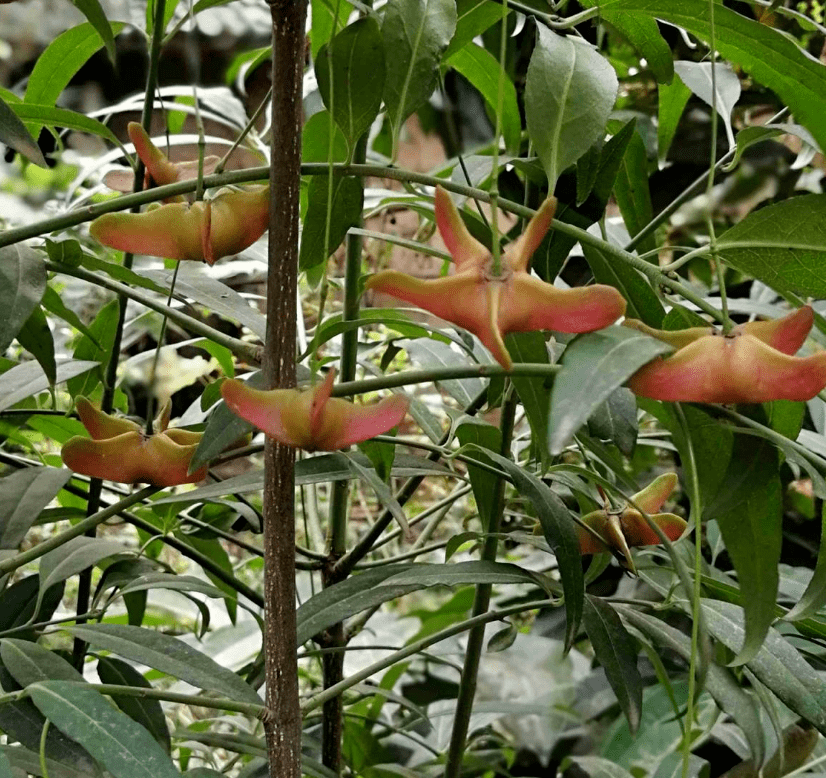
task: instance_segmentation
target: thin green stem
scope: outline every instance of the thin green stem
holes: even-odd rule
[[[695,555],[694,562],[694,583],[692,595],[692,613],[691,652],[689,666],[689,685],[683,745],[683,778],[686,778],[690,762],[692,725],[694,720],[696,704],[699,640],[702,617],[700,610],[702,559],[702,500],[699,483],[699,475],[689,426],[680,403],[675,403],[674,408],[683,432],[686,449],[686,455],[683,465],[690,479],[691,497],[691,511],[690,518],[693,522],[694,528]]]
[[[498,183],[499,153],[504,95],[505,60],[507,37],[507,7],[506,0],[502,0],[502,4],[504,13],[500,21],[500,40],[499,65],[493,146],[492,169],[492,180],[490,194],[491,216],[490,225],[492,237],[492,276],[497,277],[502,276],[501,255],[501,249],[499,235],[499,196]]]
[[[156,382],[157,368],[163,344],[176,283],[180,266],[180,263],[176,263],[170,285],[166,303],[166,307],[162,317],[161,326],[149,376],[146,419],[146,435],[153,435],[153,417],[154,409],[153,396]],[[202,167],[199,172],[202,173]]]
[[[370,665],[345,679],[334,687],[323,690],[301,704],[301,712],[305,715],[323,705],[326,700],[339,695],[377,673],[444,640],[464,632],[476,626],[499,620],[507,616],[540,608],[558,606],[559,602],[550,598],[526,603],[517,604],[467,619],[412,643],[390,655]]]
[[[444,774],[446,778],[457,778],[461,775],[466,743],[476,690],[479,666],[483,649],[485,624],[477,624],[470,631],[456,705],[450,742]],[[489,526],[483,528],[486,533],[481,555],[482,561],[495,561],[498,548],[498,536],[504,511],[506,479],[499,477],[496,482],[489,522]],[[500,424],[501,438],[500,454],[504,457],[510,456],[514,420],[518,396],[510,384],[506,389],[506,394],[502,409],[502,416]],[[477,584],[472,614],[480,617],[488,611],[492,592],[492,584]]]

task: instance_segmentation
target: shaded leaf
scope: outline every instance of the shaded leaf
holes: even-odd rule
[[[547,454],[548,417],[550,404],[550,386],[544,377],[524,377],[512,376],[511,380],[519,396],[530,424],[532,435],[532,441],[538,450],[541,458],[545,458]],[[527,332],[525,333],[511,333],[505,337],[506,346],[514,362],[549,364],[550,360],[544,335],[539,332]]]
[[[324,263],[342,242],[350,228],[358,225],[360,221],[364,194],[360,178],[338,176],[333,179],[332,192],[328,191],[329,176],[314,176],[309,186],[308,196],[308,209],[303,223],[302,236],[299,257],[299,269],[305,271]],[[327,235],[328,209],[329,211],[329,235]]]
[[[671,351],[671,346],[623,327],[615,326],[580,336],[568,345],[563,356],[563,368],[554,380],[549,423],[549,445],[552,456],[559,454],[578,429],[601,403],[639,368],[656,357]]]
[[[42,257],[27,245],[20,243],[0,248],[0,354],[6,350],[37,306],[42,298],[46,285],[46,272]]]
[[[67,482],[72,473],[67,470],[48,467],[31,467],[20,470],[0,479],[0,549],[15,549],[19,546],[29,529],[38,518],[41,512],[54,498]]]
[[[735,143],[731,120],[733,110],[740,96],[741,90],[739,78],[728,64],[724,62],[714,62],[714,73],[716,94],[712,96],[712,62],[702,62],[677,61],[674,66],[676,72],[684,84],[698,97],[711,107],[715,108],[723,120],[730,147]]]
[[[217,663],[206,655],[174,637],[144,628],[119,624],[88,624],[69,627],[71,633],[91,644],[103,648],[133,661],[147,665],[200,688],[218,692],[232,699],[257,704],[262,702],[256,691],[235,673]]]
[[[816,566],[813,574],[802,597],[785,617],[788,621],[793,621],[811,616],[817,613],[826,601],[826,505],[823,505],[821,511],[821,538]]]
[[[638,428],[636,399],[629,389],[621,387],[612,392],[604,403],[597,408],[588,420],[589,432],[596,437],[613,442],[622,453],[629,457],[633,455],[637,439]]]
[[[11,638],[4,638],[0,644],[0,655],[6,668],[20,686],[24,688],[34,683],[51,680],[60,680],[84,682],[83,676],[67,661],[55,653],[33,642]]]
[[[444,54],[445,61],[488,29],[499,20],[509,13],[510,9],[493,0],[457,0],[456,4],[457,14],[457,19],[455,32]]]
[[[473,444],[483,451],[477,452],[473,450],[467,452],[470,459],[477,459],[490,466],[491,461],[484,451],[500,452],[501,448],[501,432],[498,428],[480,419],[465,416],[456,427],[456,436],[462,446]],[[470,480],[476,505],[484,532],[489,530],[492,514],[496,510],[495,499],[498,479],[487,470],[468,464],[468,476]]]
[[[673,79],[670,85],[662,84],[658,85],[658,123],[657,127],[658,137],[658,160],[661,165],[665,162],[679,123],[686,105],[691,95],[691,90],[678,77]]]
[[[1,97],[0,99],[0,142],[6,145],[40,167],[47,168],[47,163],[37,143],[24,124],[17,115]]]
[[[41,307],[36,306],[17,334],[17,341],[36,358],[48,380],[53,385],[56,379],[56,367],[54,342],[45,313]]]
[[[639,133],[635,131],[627,146],[614,187],[614,193],[627,230],[631,237],[636,236],[652,219],[653,215],[648,176],[648,162],[645,144]],[[652,233],[638,246],[641,251],[646,252],[655,248],[655,237]]]

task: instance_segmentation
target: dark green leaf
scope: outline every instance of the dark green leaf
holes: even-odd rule
[[[80,10],[102,39],[106,48],[109,59],[114,67],[116,64],[116,54],[115,43],[112,28],[100,3],[99,0],[72,0],[72,3]]]
[[[48,681],[31,687],[31,698],[43,714],[62,731],[83,745],[116,778],[179,778],[179,774],[169,758],[147,730],[116,709],[98,692],[84,685],[65,681]]]
[[[612,606],[600,598],[588,595],[584,600],[583,623],[596,657],[605,670],[606,676],[628,721],[629,728],[633,734],[639,727],[641,712],[643,683],[637,665],[637,650],[636,643],[624,627],[618,615]]]
[[[471,42],[460,49],[447,60],[447,64],[458,72],[472,84],[482,94],[494,116],[497,109],[501,68],[497,59],[485,49]],[[503,80],[503,96],[501,124],[502,135],[509,153],[518,154],[521,140],[521,119],[517,102],[516,90],[509,76],[505,73],[501,76]]]
[[[79,360],[93,360],[101,364],[101,369],[86,373],[68,381],[67,389],[73,398],[82,395],[86,396],[92,393],[102,379],[102,370],[110,358],[117,359],[117,355],[111,355],[120,311],[118,299],[113,299],[100,310],[88,329],[95,340],[84,335],[79,340],[74,350],[74,359]]]
[[[344,239],[350,227],[356,226],[360,223],[363,201],[363,190],[361,180],[354,177],[334,177],[331,191],[328,190],[329,176],[315,176],[309,185],[308,200],[308,208],[303,227],[299,259],[299,269],[305,271],[324,263]],[[329,211],[329,233],[327,233],[328,225],[328,209]]]
[[[605,402],[597,408],[588,420],[588,427],[591,434],[601,439],[613,442],[622,453],[629,457],[633,455],[637,440],[638,427],[636,398],[628,389],[622,387],[614,390]]]
[[[744,733],[749,744],[753,758],[759,764],[763,762],[765,751],[764,735],[760,720],[760,709],[754,698],[745,691],[731,671],[714,663],[709,663],[705,683],[706,688],[723,711],[732,717]],[[691,651],[691,641],[688,636],[658,619],[625,606],[618,606],[617,610],[626,621],[647,635],[661,647],[674,651],[686,661],[690,661]]]
[[[588,44],[570,37],[563,37],[543,26],[538,24],[536,44],[527,73],[525,92],[525,110],[528,132],[546,171],[549,183],[549,191],[553,191],[560,173],[575,162],[605,130],[605,126],[617,94],[617,78],[610,64]]]
[[[41,512],[55,497],[71,476],[71,471],[48,467],[29,467],[18,471],[0,479],[0,549],[15,549],[19,546],[29,529],[38,518]]]
[[[570,647],[578,629],[582,616],[584,593],[584,583],[579,545],[572,516],[560,498],[538,478],[507,458],[491,452],[490,457],[495,463],[507,472],[518,492],[531,502],[542,527],[545,538],[556,557],[565,598],[566,614],[566,647]]]
[[[0,98],[0,142],[6,145],[40,167],[47,168],[47,163],[35,139],[18,116],[2,98]]]
[[[352,150],[360,137],[370,128],[380,109],[385,77],[385,50],[378,23],[372,15],[351,23],[319,51],[315,64],[315,71],[321,95],[325,105],[332,113],[337,124],[343,132]],[[330,80],[332,76],[333,82],[332,95]]]
[[[76,313],[67,307],[59,295],[51,286],[47,285],[44,292],[41,304],[43,308],[63,320],[89,338],[94,342],[94,338],[89,330]]]
[[[122,147],[121,142],[107,126],[97,120],[74,111],[49,105],[43,105],[26,102],[12,104],[12,109],[18,118],[32,125],[53,127],[61,130],[66,129],[92,134],[103,138],[117,146]]]
[[[438,79],[440,59],[455,32],[457,19],[455,0],[390,0],[386,6],[381,30],[385,48],[386,76],[383,94],[387,112],[394,134],[394,158],[398,135],[405,120],[427,100],[435,87]]]
[[[822,734],[826,734],[826,683],[791,643],[777,631],[770,628],[763,644],[747,665],[757,678],[794,712],[814,725]],[[744,636],[743,621],[743,611],[739,606],[717,600],[703,599],[702,606],[706,625],[711,635],[737,654],[742,650]]]
[[[18,342],[36,358],[48,380],[53,385],[56,379],[56,369],[54,341],[45,314],[39,305],[32,312],[17,335]]]
[[[76,240],[72,240],[56,241],[46,238],[45,243],[46,250],[50,260],[56,263],[65,265],[71,268],[77,268],[82,264],[83,258],[83,251],[80,243]]]
[[[83,676],[68,662],[64,658],[36,643],[25,640],[10,638],[4,638],[0,644],[0,655],[6,668],[20,686],[24,688],[34,683],[50,680],[63,680],[84,682]]]
[[[303,644],[317,634],[335,624],[355,614],[413,591],[437,585],[528,583],[535,585],[537,581],[535,575],[514,565],[495,562],[471,561],[454,564],[400,564],[368,570],[323,590],[302,604],[297,612],[298,645]]]
[[[826,195],[803,195],[754,211],[718,238],[718,246],[721,258],[729,265],[757,279],[781,292],[796,292],[817,297],[826,297],[826,278],[822,271],[826,258],[826,232],[822,229],[826,215]]]
[[[262,703],[258,694],[235,673],[220,665],[203,653],[171,636],[144,628],[118,624],[89,624],[69,627],[71,633],[93,645],[103,648],[135,662],[147,665],[198,687],[218,692],[230,698],[249,703]]]
[[[46,272],[42,256],[26,245],[18,243],[14,245],[0,248],[0,354],[5,351],[41,300],[46,286]]]
[[[715,38],[716,48],[722,58],[741,67],[759,82],[774,91],[799,121],[812,132],[821,148],[826,148],[826,81],[823,77],[823,65],[799,47],[793,39],[768,25],[749,19],[720,3],[715,12]],[[641,18],[657,18],[679,26],[706,41],[711,37],[707,0],[603,0],[600,4],[600,15],[609,21],[630,15]]]
[[[686,105],[691,95],[691,91],[678,77],[673,79],[670,85],[658,84],[658,160],[660,164],[664,163],[673,140],[679,123]]]
[[[638,132],[634,132],[626,149],[614,189],[614,193],[627,230],[632,237],[641,231],[652,219],[653,214],[648,181],[648,163],[644,141]],[[644,252],[656,247],[653,233],[640,244],[639,249]]]
[[[472,487],[477,510],[484,530],[489,531],[492,514],[496,510],[495,499],[498,479],[487,470],[468,464],[468,475]],[[475,444],[481,449],[498,453],[501,449],[501,432],[498,428],[480,419],[465,416],[456,427],[456,435],[461,445]],[[472,459],[478,459],[487,465],[492,463],[485,453],[470,451],[467,455]]]
[[[164,713],[159,700],[123,695],[112,695],[112,699],[125,714],[149,731],[165,751],[169,754],[171,746],[169,733]],[[148,688],[152,688],[151,684],[132,665],[113,657],[98,657],[97,672],[103,684]]]
[[[639,368],[656,357],[671,351],[671,346],[627,328],[614,326],[578,337],[568,345],[563,356],[563,369],[554,379],[549,425],[549,443],[551,454],[555,456],[561,452],[570,439],[593,412],[603,402]]]
[[[550,388],[545,378],[541,377],[534,378],[513,376],[511,380],[519,396],[530,424],[532,433],[532,440],[539,452],[540,458],[544,459],[547,454],[548,417],[550,404]],[[510,333],[505,339],[507,349],[515,362],[549,364],[550,360],[544,335],[540,332]]]
[[[348,157],[348,145],[347,140],[340,128],[330,118],[329,111],[323,110],[314,114],[304,125],[302,132],[302,163],[314,163],[345,162]],[[330,148],[330,135],[331,129],[334,135],[332,152]]]
[[[816,614],[826,601],[826,505],[823,505],[821,511],[821,537],[817,563],[813,574],[802,597],[787,615],[786,619],[792,621],[809,617]]]
[[[62,584],[56,586],[49,590],[43,598],[40,610],[34,616],[39,584],[39,575],[31,575],[20,580],[5,589],[0,597],[0,632],[16,628],[26,624],[49,620],[62,600],[64,588]],[[25,640],[36,640],[37,633],[33,630],[21,630],[14,633],[17,638]]]

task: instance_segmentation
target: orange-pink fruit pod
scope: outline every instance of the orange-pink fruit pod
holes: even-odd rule
[[[359,405],[331,396],[335,373],[331,370],[322,383],[310,390],[280,389],[266,391],[254,389],[237,380],[227,380],[222,384],[221,393],[227,405],[235,414],[258,427],[267,435],[286,445],[311,451],[336,451],[386,432],[400,423],[407,412],[409,401],[401,395],[394,395],[372,405]]]
[[[168,185],[179,181],[196,179],[198,174],[198,160],[192,160],[175,164],[154,144],[142,125],[136,122],[130,122],[127,127],[128,135],[145,167],[145,179],[144,188]],[[105,184],[116,191],[132,192],[134,183],[134,175],[111,172],[104,177]],[[211,155],[204,158],[203,167],[203,174],[208,175],[214,172],[220,160],[217,156]],[[183,202],[185,198],[180,196],[167,199],[167,202]]]
[[[626,567],[631,571],[635,570],[629,547],[660,544],[662,542],[635,507],[628,505],[623,511],[613,512],[603,509],[588,514],[582,518],[583,523],[595,531],[601,540],[581,526],[577,527],[581,554],[586,555],[609,550],[624,561]],[[632,503],[645,512],[670,540],[675,541],[681,536],[687,525],[681,517],[670,513],[657,513],[676,487],[678,482],[677,474],[667,473],[657,478],[644,489],[632,497]]]
[[[712,327],[672,331],[655,330],[636,320],[626,320],[624,324],[671,344],[678,350],[668,357],[655,359],[636,372],[627,383],[630,389],[638,395],[658,400],[718,403],[758,403],[781,399],[799,401],[811,399],[826,386],[826,353],[822,351],[805,358],[793,357],[804,342],[813,324],[813,312],[810,306],[805,306],[780,319],[771,321],[759,321],[736,325],[727,336]]]
[[[269,221],[269,186],[257,186],[242,190],[225,190],[210,200],[193,203],[175,203],[152,207],[140,214],[122,213],[106,214],[91,222],[90,233],[102,244],[115,249],[136,254],[143,254],[178,260],[201,260],[211,265],[222,257],[237,254],[257,241],[267,228]]]
[[[155,434],[149,436],[145,435],[140,425],[126,418],[113,416],[102,412],[84,397],[78,397],[76,403],[78,415],[92,438],[76,436],[67,441],[62,448],[61,455],[64,464],[74,472],[96,478],[127,484],[146,483],[160,487],[165,487],[201,481],[207,476],[207,466],[202,467],[194,473],[188,474],[189,465],[203,434],[180,429],[167,429],[171,405],[167,403],[154,421]]]
[[[493,275],[492,254],[471,235],[446,190],[437,186],[435,201],[436,222],[440,233],[455,262],[455,274],[446,278],[423,280],[395,271],[382,271],[367,279],[366,288],[381,291],[422,308],[475,334],[504,368],[509,369],[513,363],[502,338],[509,333],[547,329],[571,333],[589,332],[610,325],[625,313],[625,299],[612,287],[601,285],[561,290],[529,274],[530,259],[551,226],[557,199],[549,197],[529,223],[525,231],[503,254],[500,275]]]

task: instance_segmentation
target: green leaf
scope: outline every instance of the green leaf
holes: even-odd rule
[[[39,364],[32,360],[15,366],[0,375],[0,411],[4,410],[27,398],[46,390],[50,387],[49,381]],[[57,361],[57,373],[55,384],[64,382],[98,367],[100,363],[95,361],[67,359]]]
[[[708,105],[717,110],[725,125],[729,146],[734,146],[734,135],[731,122],[731,116],[741,93],[741,88],[739,78],[727,63],[714,63],[714,73],[716,94],[712,96],[712,62],[700,62],[680,61],[675,64],[675,70],[682,81],[693,93]]]
[[[34,608],[39,586],[39,576],[32,575],[24,578],[7,587],[0,597],[0,632],[12,629],[31,623],[47,621],[51,618],[62,599],[64,588],[62,584],[56,586],[47,592],[43,599],[40,610],[36,612]],[[17,630],[14,634],[22,640],[36,640],[38,636],[34,630]],[[0,721],[0,729],[4,728]]]
[[[41,307],[37,305],[16,336],[18,342],[35,357],[42,368],[50,384],[53,385],[56,379],[56,369],[54,340],[45,314]]]
[[[73,538],[40,558],[39,571],[41,584],[36,608],[39,608],[44,593],[52,586],[96,564],[102,560],[117,554],[131,553],[127,547],[115,541],[81,536]]]
[[[528,68],[525,92],[525,112],[528,132],[546,171],[549,183],[549,191],[553,192],[559,175],[585,153],[598,137],[603,135],[608,117],[616,99],[618,84],[615,72],[608,62],[588,44],[569,37],[563,37],[538,24],[536,45]]]
[[[41,512],[57,495],[69,479],[71,472],[67,470],[48,467],[27,467],[0,479],[0,549],[16,549],[21,543],[29,529],[39,517]]]
[[[573,757],[567,757],[563,763],[563,769],[574,766],[591,778],[635,778],[627,770],[614,762],[600,757],[592,756],[575,756]]]
[[[28,699],[27,702],[38,717],[40,723],[37,736],[33,741],[30,747],[2,745],[0,751],[14,769],[18,771],[13,774],[15,778],[30,775],[39,775],[42,769],[40,755],[39,734],[46,719]],[[47,735],[46,765],[50,778],[88,778],[92,775],[101,776],[102,772],[88,755],[85,756],[86,766],[78,766],[61,762],[49,757],[52,752],[48,749],[48,742],[53,731],[67,742],[73,742],[63,736],[56,727],[50,727],[50,731]],[[75,744],[75,748],[80,751],[80,747]]]
[[[600,598],[589,595],[585,598],[583,614],[583,623],[596,657],[605,670],[606,676],[628,721],[629,728],[633,734],[639,727],[641,712],[643,683],[637,665],[637,645],[624,627],[618,615],[611,605]]]
[[[333,143],[332,153],[330,147],[331,120],[328,110],[321,110],[311,116],[304,125],[302,131],[302,163],[314,163],[345,162],[348,157],[348,145],[347,140],[339,126],[332,121]]]
[[[468,464],[468,476],[470,480],[476,505],[484,532],[489,530],[492,515],[495,509],[495,497],[498,479],[487,470]],[[482,420],[471,417],[464,417],[456,427],[456,435],[462,447],[472,443],[484,451],[500,452],[501,448],[501,432],[498,428]],[[477,459],[488,465],[492,463],[485,453],[471,451],[467,455],[472,459]]]
[[[35,139],[18,116],[5,100],[0,97],[0,142],[8,146],[19,153],[27,159],[40,167],[47,168],[47,163]]]
[[[757,678],[794,712],[814,725],[822,734],[826,734],[826,683],[792,644],[789,640],[771,627],[763,644],[747,665]],[[717,600],[702,599],[701,603],[705,622],[709,632],[714,638],[736,653],[741,651],[744,637],[743,620],[743,611],[739,606]]]
[[[116,709],[98,692],[81,684],[65,681],[50,681],[34,685],[30,691],[32,699],[43,714],[62,731],[80,743],[116,778],[179,778],[179,774],[169,758],[147,730]]]
[[[487,584],[538,583],[535,575],[512,564],[481,561],[470,561],[454,564],[398,564],[368,570],[322,590],[301,605],[297,612],[297,638],[299,646],[331,626],[355,614],[411,592],[436,585]]]
[[[116,64],[116,51],[114,38],[112,28],[100,3],[99,0],[72,0],[72,3],[80,10],[97,32],[104,43],[109,59],[114,67]]]
[[[821,511],[821,537],[817,562],[814,572],[802,597],[785,617],[789,622],[815,615],[826,602],[826,505],[823,505]]]
[[[661,166],[665,161],[687,102],[691,95],[691,91],[677,76],[669,85],[660,83],[658,87],[658,160]]]
[[[611,18],[609,23],[636,49],[640,56],[646,60],[659,85],[672,83],[674,72],[673,54],[669,45],[660,34],[659,28],[655,19],[638,16],[626,16],[619,14],[615,14]],[[580,4],[585,8],[591,8],[598,4],[599,0],[580,0]]]
[[[444,54],[445,61],[451,58],[454,54],[472,41],[509,13],[510,9],[495,0],[457,0],[456,4],[457,14],[457,20],[455,32]]]
[[[550,488],[534,475],[510,460],[492,452],[488,455],[495,463],[505,470],[519,493],[530,500],[542,527],[545,538],[556,558],[565,598],[566,614],[566,649],[570,647],[579,627],[583,612],[584,584],[579,543],[575,530],[572,516],[562,501]]]
[[[406,539],[410,540],[411,533],[404,510],[389,487],[376,471],[372,464],[365,465],[359,460],[363,457],[345,452],[341,452],[356,477],[368,484],[375,493],[380,502],[390,513],[398,524]]]
[[[794,117],[811,131],[821,148],[826,148],[826,82],[823,65],[800,48],[795,41],[769,26],[747,18],[719,3],[715,8],[715,41],[717,50],[724,59],[741,67],[760,83],[774,91],[789,108]],[[681,27],[705,41],[711,39],[707,0],[600,0],[600,15],[613,24],[615,19],[631,15],[638,18],[657,18]]]
[[[38,58],[28,82],[24,102],[40,106],[54,106],[58,98],[70,81],[78,71],[103,45],[104,41],[92,25],[87,22],[68,30],[55,38]],[[119,33],[125,26],[121,23],[116,23],[110,26],[113,34]],[[29,126],[33,136],[39,135],[40,125]]]
[[[770,124],[765,125],[745,127],[736,134],[736,150],[733,159],[726,165],[722,167],[722,171],[729,172],[737,167],[744,152],[749,148],[754,145],[790,134],[796,136],[805,142],[809,146],[813,144],[814,140],[809,132],[802,125],[790,124]]]
[[[102,381],[103,366],[111,359],[116,359],[117,355],[111,355],[120,313],[120,307],[118,299],[113,299],[100,309],[89,328],[92,338],[85,335],[78,340],[74,350],[74,358],[78,360],[94,360],[100,363],[100,369],[69,380],[67,388],[73,398],[80,395],[89,396]]]
[[[6,350],[42,299],[46,284],[46,272],[42,256],[24,244],[20,243],[0,248],[0,354]]]
[[[589,433],[598,438],[613,442],[624,455],[631,457],[636,446],[638,430],[637,409],[636,399],[629,389],[622,387],[613,391],[605,402],[597,408],[588,420]]]
[[[637,318],[652,327],[659,328],[665,315],[665,311],[656,293],[647,280],[641,273],[623,262],[610,258],[599,247],[581,243],[586,260],[593,271],[596,282],[615,287],[625,298],[627,302],[626,317]]]
[[[67,627],[71,633],[91,644],[110,651],[135,662],[147,665],[200,688],[215,691],[229,698],[258,705],[262,702],[256,691],[235,673],[217,663],[208,656],[174,637],[144,628],[120,624],[87,624]]]
[[[653,215],[648,176],[648,163],[644,141],[638,132],[634,132],[626,149],[614,189],[614,193],[627,230],[632,238],[652,220]],[[645,252],[655,248],[655,236],[652,234],[639,245],[640,251]]]
[[[705,680],[705,687],[723,711],[732,717],[745,734],[752,756],[756,763],[762,764],[765,753],[765,742],[763,730],[760,720],[760,709],[754,698],[742,688],[739,681],[730,670],[710,662]],[[629,607],[620,605],[616,609],[625,620],[645,634],[660,646],[676,653],[688,662],[692,651],[690,638],[675,628],[652,616],[637,611]]]
[[[14,778],[14,774],[12,772],[11,765],[8,759],[4,753],[0,751],[0,778]]]
[[[826,278],[822,271],[826,258],[826,235],[821,227],[826,214],[826,195],[802,195],[752,212],[736,225],[720,236],[718,242],[720,257],[730,266],[761,281],[779,292],[795,292],[820,298],[826,297]]]
[[[447,60],[447,64],[458,72],[472,84],[484,98],[494,116],[497,109],[500,74],[503,81],[503,97],[501,130],[508,152],[518,156],[521,139],[521,121],[515,87],[507,73],[503,73],[498,60],[485,49],[471,42],[460,49]]]
[[[333,177],[332,194],[328,190],[329,176],[314,176],[308,190],[308,208],[303,227],[299,258],[299,269],[305,271],[324,263],[343,241],[350,227],[357,226],[361,218],[364,191],[360,179],[353,177]],[[325,247],[325,235],[327,230],[329,206],[329,234]]]
[[[385,7],[384,18],[381,30],[385,48],[386,76],[383,95],[388,116],[393,129],[393,155],[394,159],[400,130],[406,119],[428,99],[438,80],[440,60],[456,29],[457,15],[455,0],[391,0]]]
[[[121,142],[109,128],[98,120],[77,112],[62,108],[57,108],[52,105],[43,105],[26,102],[12,104],[11,108],[18,118],[30,124],[68,129],[93,134],[103,138],[122,148]]]
[[[0,654],[4,665],[20,686],[24,688],[34,683],[51,680],[59,680],[84,682],[83,676],[66,660],[57,654],[35,643],[25,640],[5,638],[0,643]]]
[[[170,737],[164,713],[160,701],[155,699],[113,694],[111,698],[126,715],[150,732],[166,753],[170,753],[171,745]],[[146,688],[152,688],[151,684],[132,665],[113,657],[99,657],[96,669],[101,682],[106,684]]]
[[[663,342],[623,327],[615,326],[580,336],[568,345],[563,356],[563,368],[554,380],[549,423],[549,447],[552,455],[557,456],[580,427],[603,402],[639,368],[656,357],[671,351],[671,347]]]
[[[332,112],[336,123],[342,129],[352,151],[360,137],[370,128],[380,109],[385,77],[385,50],[378,23],[373,15],[358,20],[348,26],[319,51],[315,64],[315,71],[320,93],[326,107]],[[331,74],[333,79],[332,94],[330,81]]]
[[[311,43],[311,49],[314,61],[318,56],[319,50],[337,31],[339,26],[344,27],[354,7],[346,0],[325,0],[321,2],[310,3],[311,21],[311,27],[309,35]]]
[[[519,396],[531,427],[532,441],[543,460],[547,455],[547,442],[548,418],[550,403],[550,386],[544,377],[533,378],[512,376],[511,380]],[[550,363],[547,345],[543,334],[539,332],[511,333],[505,339],[507,349],[515,362],[546,364]]]

